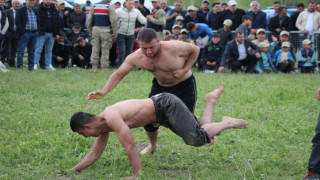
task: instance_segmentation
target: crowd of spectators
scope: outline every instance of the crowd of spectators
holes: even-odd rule
[[[259,1],[252,1],[248,11],[238,8],[236,0],[231,0],[225,3],[202,1],[201,7],[189,6],[185,11],[180,0],[175,1],[172,10],[167,4],[165,0],[151,0],[152,6],[150,10],[144,6],[144,0],[126,0],[123,4],[116,0],[112,6],[110,0],[106,0],[93,4],[88,0],[84,6],[74,3],[72,8],[66,8],[64,0],[44,0],[40,3],[34,0],[26,0],[25,6],[21,4],[19,0],[14,0],[8,5],[4,0],[0,0],[0,21],[1,68],[5,62],[10,67],[23,68],[25,50],[27,47],[27,61],[29,70],[36,70],[40,67],[54,72],[58,68],[70,68],[74,67],[92,69],[95,73],[99,67],[106,72],[109,66],[119,67],[130,53],[138,48],[137,35],[141,28],[149,27],[155,30],[160,41],[178,40],[194,44],[201,48],[197,63],[194,65],[198,70],[210,73],[221,72],[228,68],[233,72],[261,73],[268,72],[277,72],[293,73],[297,72],[297,68],[303,73],[314,72],[317,65],[315,48],[310,40],[314,32],[319,32],[320,22],[320,13],[317,4],[310,1],[305,9],[303,2],[296,5],[297,11],[290,16],[287,7],[282,5],[277,1],[272,4],[274,12],[268,15],[260,9]],[[293,39],[300,43],[289,43]],[[290,35],[290,31],[300,31]],[[267,37],[267,32],[272,35]]]

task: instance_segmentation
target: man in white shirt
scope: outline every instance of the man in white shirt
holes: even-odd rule
[[[320,13],[316,11],[316,5],[314,2],[310,2],[308,5],[308,11],[304,11],[300,13],[295,24],[299,31],[302,31],[305,36],[303,39],[307,38],[305,37],[307,36],[311,36],[313,32],[317,32],[319,31],[320,21]]]

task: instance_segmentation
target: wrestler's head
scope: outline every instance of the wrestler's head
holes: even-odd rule
[[[72,115],[70,122],[70,126],[73,132],[77,132],[79,134],[83,135],[85,138],[90,137],[98,137],[100,134],[100,132],[95,129],[93,123],[96,119],[96,115],[91,114],[83,112],[78,112]]]
[[[157,38],[157,34],[155,30],[148,28],[144,28],[138,32],[138,40],[142,53],[148,57],[149,58],[154,58],[158,54],[160,47],[160,46],[159,42]]]

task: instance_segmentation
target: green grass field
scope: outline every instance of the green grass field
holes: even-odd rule
[[[206,74],[198,72],[194,72],[197,82],[198,97],[195,114],[200,117],[204,106],[203,95],[215,88],[220,84],[227,84],[226,88],[216,108],[213,121],[218,122],[223,115],[245,119],[249,122],[248,129],[242,130],[229,130],[222,132],[214,146],[197,148],[185,145],[182,140],[167,129],[160,127],[159,143],[156,153],[141,157],[142,164],[141,179],[210,179],[302,179],[307,169],[307,163],[311,149],[311,142],[319,111],[319,103],[316,97],[316,92],[319,87],[320,81],[319,74],[276,74],[254,75],[224,73],[226,74]],[[69,118],[75,111],[84,111],[92,113],[99,113],[107,106],[123,100],[135,98],[146,98],[150,89],[152,77],[151,73],[141,70],[136,70],[130,73],[111,93],[101,100],[86,100],[87,94],[92,91],[103,87],[111,73],[92,73],[86,70],[81,71],[71,70],[59,70],[52,72],[42,70],[30,72],[26,69],[19,71],[12,69],[10,73],[0,73],[0,101],[1,105],[0,116],[0,179],[118,179],[122,177],[131,175],[131,168],[125,150],[119,142],[115,134],[111,135],[106,149],[102,156],[95,164],[78,174],[57,173],[56,169],[64,171],[73,167],[89,152],[94,142],[94,138],[84,138],[72,132],[69,126]],[[143,127],[132,130],[135,142],[139,151],[146,147],[148,142]]]

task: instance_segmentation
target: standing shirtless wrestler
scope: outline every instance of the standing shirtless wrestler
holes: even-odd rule
[[[158,41],[156,32],[152,29],[148,28],[143,28],[138,35],[138,41],[141,48],[126,57],[124,62],[109,78],[106,84],[102,90],[97,90],[89,93],[87,99],[100,99],[109,93],[135,66],[151,72],[154,77],[152,84],[151,92],[149,93],[149,97],[159,93],[165,92],[173,94],[181,99],[193,114],[197,96],[196,89],[196,82],[191,70],[190,70],[198,57],[200,49],[196,46],[188,43],[177,41]],[[150,143],[145,149],[140,152],[141,154],[145,154],[153,152],[157,144],[159,123],[152,123],[145,126],[144,127],[148,136]]]

